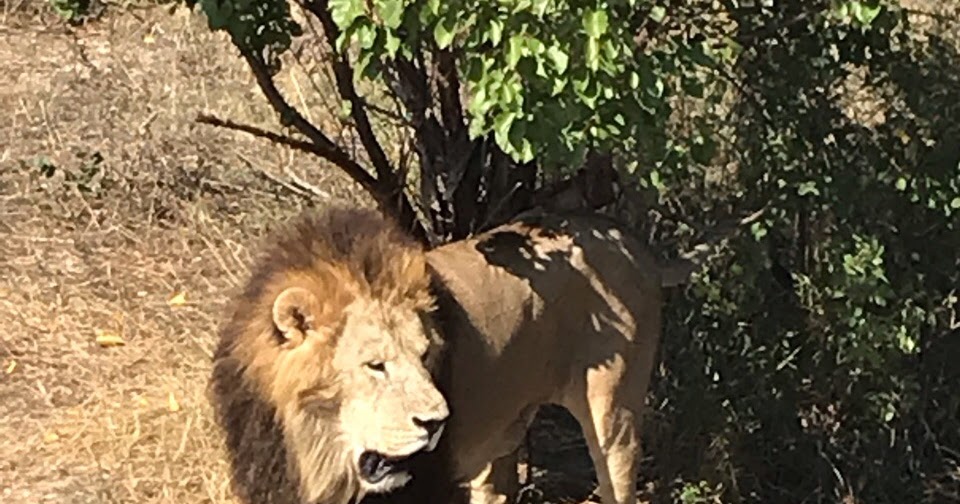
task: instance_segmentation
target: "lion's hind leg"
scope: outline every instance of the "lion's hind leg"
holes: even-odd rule
[[[620,355],[598,366],[588,368],[583,374],[574,378],[565,390],[561,403],[576,419],[580,425],[594,465],[598,482],[598,493],[603,504],[635,504],[637,473],[641,454],[640,433],[644,397],[649,377],[641,370],[646,366],[627,366]]]
[[[514,504],[519,488],[519,478],[517,466],[518,458],[518,450],[490,462],[479,474],[469,482],[470,504]]]
[[[469,481],[470,499],[470,504],[511,504],[516,502],[520,485],[518,469],[519,450],[528,429],[533,420],[538,408],[538,404],[531,404],[520,411],[514,422],[509,425],[493,444],[494,448],[490,452],[495,457],[488,463]]]

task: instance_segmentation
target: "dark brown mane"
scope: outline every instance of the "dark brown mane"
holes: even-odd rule
[[[217,422],[225,434],[234,491],[243,503],[296,503],[300,488],[296,469],[288,458],[283,429],[275,404],[268,400],[263,389],[272,379],[262,363],[277,350],[271,313],[273,302],[281,291],[290,286],[307,287],[320,295],[328,306],[331,324],[352,296],[359,295],[395,303],[404,303],[417,310],[431,310],[430,276],[422,246],[399,228],[395,223],[373,210],[350,208],[333,208],[323,212],[299,218],[272,234],[273,242],[266,245],[251,269],[252,273],[243,290],[235,299],[215,352],[210,391]],[[346,480],[331,478],[331,485],[343,485]],[[328,449],[338,450],[331,442]],[[317,436],[327,435],[318,430]]]
[[[256,298],[260,292],[254,292],[272,277],[294,271],[304,271],[315,267],[320,262],[346,269],[355,279],[364,283],[374,297],[380,297],[392,290],[403,288],[402,282],[414,280],[405,275],[402,256],[423,254],[421,246],[392,221],[374,210],[355,208],[334,207],[321,213],[301,217],[275,235],[277,242],[268,246],[253,269],[254,273],[244,297]]]

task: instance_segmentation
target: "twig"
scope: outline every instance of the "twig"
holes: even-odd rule
[[[329,199],[330,195],[328,192],[304,180],[291,171],[289,168],[285,168],[284,172],[290,179],[290,184],[297,188],[323,199]]]
[[[365,106],[371,110],[401,125],[409,127],[413,127],[413,122],[397,112],[391,111],[385,108],[365,100],[364,101]]]
[[[201,113],[195,118],[195,122],[222,128],[243,132],[257,137],[264,138],[278,144],[287,146],[300,151],[316,155],[320,155],[317,151],[316,146],[312,143],[300,140],[284,135],[276,133],[254,126],[240,123],[227,119],[222,119],[215,116]]]
[[[742,228],[759,220],[766,213],[766,206],[736,221],[724,223],[715,227],[712,232],[691,250],[681,255],[683,259],[697,262],[718,243],[731,237]]]
[[[375,178],[338,146],[334,143],[287,102],[276,86],[263,62],[255,56],[245,53],[244,57],[250,67],[261,90],[275,111],[280,115],[281,123],[290,125],[310,140],[313,145],[308,151],[332,162],[346,172],[349,176],[363,187],[379,201],[388,201],[387,196]]]
[[[152,122],[158,117],[158,111],[154,111],[149,114],[147,118],[141,122],[137,128],[138,134],[143,135],[147,132],[147,129]]]
[[[306,190],[299,188],[295,185],[288,182],[272,174],[256,165],[243,155],[239,153],[235,155],[250,169],[256,172],[266,179],[280,186],[290,192],[298,196],[309,198],[309,194]]]
[[[280,118],[282,125],[293,127],[314,144],[307,150],[335,164],[370,194],[377,203],[380,210],[392,216],[409,229],[414,238],[423,243],[427,243],[426,231],[418,219],[408,198],[392,169],[386,169],[382,163],[386,158],[383,153],[383,160],[378,160],[377,151],[373,146],[367,148],[376,171],[381,177],[375,177],[369,173],[352,157],[288,103],[273,81],[273,77],[260,57],[247,51],[241,51],[242,56],[248,64],[261,91]],[[360,135],[372,134],[372,128],[365,132],[362,121],[357,124]],[[309,11],[320,7],[311,1]],[[363,111],[361,106],[355,104],[354,108]],[[352,89],[352,76],[348,75],[350,83]],[[377,140],[371,136],[366,141]],[[320,8],[320,15],[327,12]],[[375,143],[378,150],[380,143]]]
[[[254,126],[223,119],[207,114],[199,114],[195,120],[199,123],[242,132],[258,137],[267,139],[274,143],[290,147],[296,150],[318,156],[336,163],[327,156],[325,151],[315,144],[273,132]],[[358,182],[367,190],[372,192],[376,190],[376,180],[357,164],[357,168],[362,171],[356,175],[345,169],[352,179]],[[337,165],[341,168],[344,166]]]
[[[332,18],[327,0],[301,0],[300,5],[319,19],[330,50],[334,57],[332,63],[336,84],[341,97],[350,102],[351,106],[350,114],[355,124],[357,132],[381,183],[388,182],[391,192],[399,190],[399,185],[393,168],[373,130],[364,106],[364,101],[359,97],[353,82],[353,71],[345,55],[338,52],[336,46],[336,41],[340,33],[338,28]]]

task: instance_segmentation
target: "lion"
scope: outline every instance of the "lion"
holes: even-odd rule
[[[303,218],[279,233],[253,266],[252,274],[223,329],[214,360],[211,387],[216,419],[225,434],[234,492],[245,503],[347,504],[430,487],[410,502],[468,502],[488,504],[514,502],[518,490],[517,451],[539,405],[551,403],[564,406],[581,425],[596,471],[602,504],[633,503],[640,452],[641,417],[661,332],[661,289],[680,281],[618,223],[597,214],[549,214],[533,211],[480,235],[426,250],[390,220],[373,210],[335,208]]]

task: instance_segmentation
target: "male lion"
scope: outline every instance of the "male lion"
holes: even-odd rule
[[[445,504],[455,498],[440,481],[461,484],[471,503],[513,502],[518,486],[516,452],[539,404],[557,403],[567,408],[581,425],[594,462],[603,504],[634,503],[641,415],[660,332],[661,286],[674,283],[640,243],[611,221],[598,216],[530,214],[478,236],[426,251],[386,219],[373,211],[334,209],[288,228],[262,256],[221,335],[212,378],[212,402],[226,438],[235,492],[247,503],[343,504],[401,489],[411,479],[434,486],[433,496],[417,501]],[[416,462],[432,452],[443,458],[419,464],[446,470],[435,482]]]

